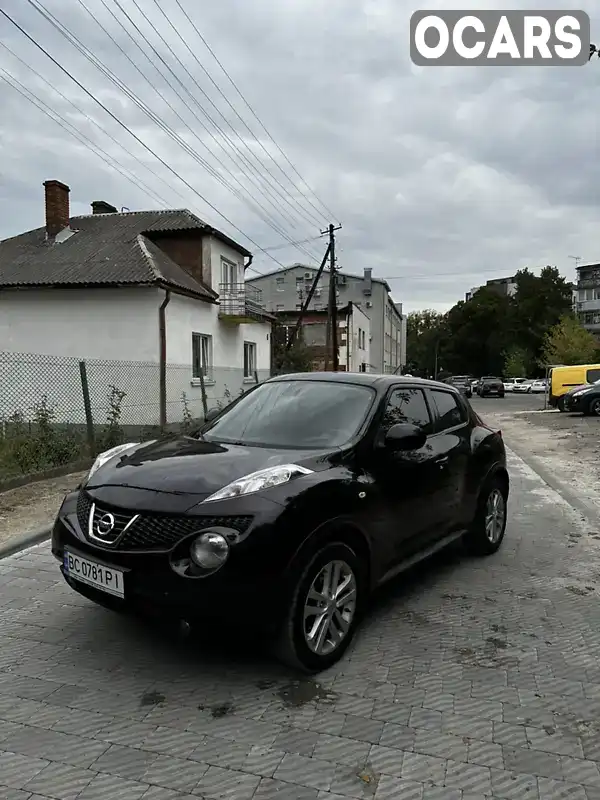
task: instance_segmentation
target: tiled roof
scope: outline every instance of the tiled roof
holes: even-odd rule
[[[209,299],[215,299],[217,294],[194,278],[164,253],[152,240],[153,233],[193,230],[199,230],[216,236],[236,247],[240,252],[249,255],[248,251],[209,226],[189,211],[179,210],[117,213],[72,217],[70,223],[73,233],[65,237],[63,231],[54,243],[47,242],[45,228],[39,228],[0,242],[0,287],[93,286],[163,284],[188,291]]]

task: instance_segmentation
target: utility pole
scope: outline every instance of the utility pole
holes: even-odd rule
[[[335,248],[335,231],[341,229],[342,225],[336,226],[330,224],[327,230],[321,232],[323,235],[328,232],[329,238],[329,249],[330,271],[329,288],[328,311],[328,329],[326,359],[326,369],[327,369],[330,351],[332,358],[332,368],[334,372],[338,372],[339,366],[338,334],[337,325],[337,278]]]
[[[296,339],[298,333],[302,325],[303,319],[307,311],[328,259],[330,251],[330,245],[328,245],[321,264],[315,276],[314,280],[306,297],[295,326],[289,338],[286,346],[286,350],[290,350]]]

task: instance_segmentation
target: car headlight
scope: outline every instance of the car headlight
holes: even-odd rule
[[[221,500],[249,494],[286,483],[295,478],[304,475],[312,474],[313,470],[294,464],[287,464],[268,468],[249,474],[227,485],[206,498],[203,502]]]
[[[194,563],[201,568],[210,571],[214,571],[222,566],[228,558],[229,552],[229,545],[225,537],[218,533],[214,532],[206,532],[193,541],[190,547],[190,555]]]
[[[89,480],[96,471],[115,456],[125,452],[130,449],[137,446],[139,443],[135,442],[131,443],[122,444],[105,451],[98,455],[89,472],[86,480]]]

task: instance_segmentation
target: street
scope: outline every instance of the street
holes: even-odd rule
[[[180,642],[168,633],[116,615],[88,603],[64,584],[46,543],[0,561],[0,799],[7,800],[73,799],[166,800],[200,797],[210,800],[339,800],[346,798],[425,800],[600,799],[600,636],[600,533],[517,456],[510,454],[512,492],[507,539],[498,554],[485,560],[469,559],[454,549],[393,583],[376,600],[350,653],[331,672],[300,681],[263,655],[232,645],[200,640]],[[474,401],[492,414],[501,401]],[[505,399],[503,407],[516,406],[517,398]]]

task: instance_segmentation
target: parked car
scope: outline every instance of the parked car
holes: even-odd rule
[[[513,388],[513,393],[529,393],[530,387],[534,380],[531,379],[524,379],[522,383],[515,384]]]
[[[117,610],[140,609],[191,625],[207,617],[234,631],[237,627],[269,633],[281,660],[312,673],[336,663],[348,646],[373,590],[416,562],[461,538],[471,552],[486,556],[499,549],[505,533],[509,480],[502,434],[485,424],[456,389],[439,382],[385,375],[322,372],[280,376],[257,385],[222,411],[209,412],[209,421],[196,432],[155,441],[121,445],[99,455],[80,489],[65,496],[52,531],[52,551],[69,586],[93,601]]]
[[[566,412],[578,412],[588,416],[596,416],[600,417],[600,379],[592,384],[585,384],[575,387],[561,397],[562,410]]]
[[[505,395],[504,385],[501,378],[493,376],[485,376],[479,379],[476,389],[478,396],[483,397],[495,395],[503,399]]]
[[[452,376],[443,381],[453,386],[457,389],[468,398],[472,397],[471,380],[470,376]]]
[[[558,366],[553,368],[550,373],[550,381],[549,404],[552,407],[556,407],[561,411],[565,411],[563,400],[566,393],[583,385],[589,385],[593,384],[600,379],[600,364],[588,364],[586,365]]]
[[[535,380],[530,383],[528,389],[528,393],[546,393],[547,387],[547,381],[542,379],[543,380]]]
[[[511,392],[515,391],[515,387],[519,385],[527,383],[527,379],[523,378],[511,378],[503,382],[505,392]]]

